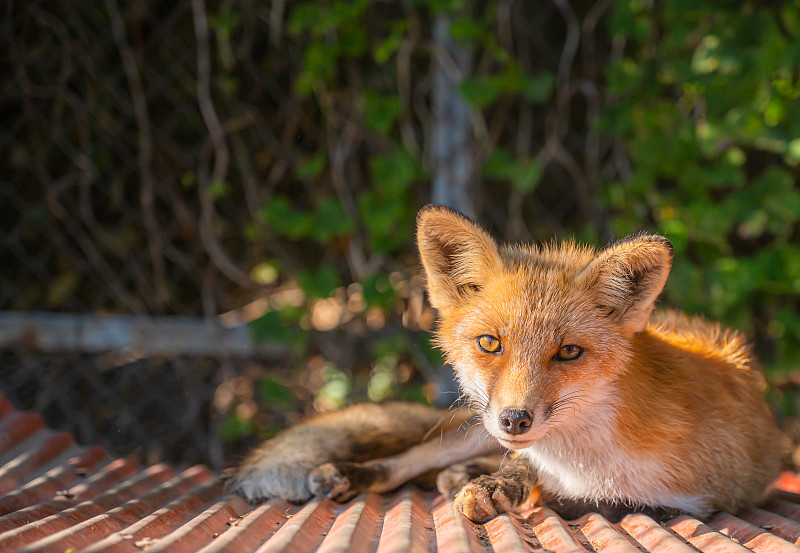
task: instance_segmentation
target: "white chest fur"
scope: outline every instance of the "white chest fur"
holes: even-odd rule
[[[624,449],[615,437],[613,402],[602,402],[603,407],[595,408],[588,406],[568,424],[553,430],[523,452],[539,472],[541,486],[547,491],[564,498],[597,501],[620,502],[638,505],[671,507],[700,515],[706,513],[708,501],[703,497],[675,493],[670,483],[670,476],[665,459],[637,457]]]

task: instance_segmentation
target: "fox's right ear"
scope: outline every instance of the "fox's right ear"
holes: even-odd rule
[[[428,205],[421,210],[417,217],[417,241],[422,263],[426,272],[428,292],[431,304],[439,310],[447,310],[458,306],[472,293],[480,289],[492,273],[500,269],[502,264],[496,243],[487,232],[464,216],[448,208],[438,205]]]

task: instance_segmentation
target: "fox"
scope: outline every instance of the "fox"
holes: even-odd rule
[[[520,509],[534,497],[571,519],[591,510],[617,518],[632,510],[706,518],[718,509],[734,513],[761,500],[781,468],[780,433],[763,394],[763,378],[748,342],[740,332],[679,311],[654,309],[672,267],[673,247],[667,238],[653,234],[637,234],[599,249],[569,241],[544,244],[501,244],[470,219],[446,207],[429,204],[417,214],[417,242],[430,303],[437,313],[434,341],[453,370],[468,405],[451,411],[411,403],[360,404],[309,419],[266,442],[245,459],[229,483],[232,490],[253,502],[273,498],[302,503],[317,495],[344,502],[363,492],[387,492],[408,482],[438,473],[436,485],[466,518],[478,523]]]

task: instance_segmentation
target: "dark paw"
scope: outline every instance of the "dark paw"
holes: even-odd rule
[[[485,475],[477,478],[466,485],[455,497],[454,507],[466,517],[474,522],[485,522],[503,513],[511,512],[527,498],[527,491],[525,485],[513,478],[491,475]]]
[[[345,502],[357,495],[358,491],[352,488],[350,480],[347,475],[348,470],[344,463],[326,463],[316,468],[309,474],[308,481],[308,486],[312,494],[316,496],[325,496],[340,502]]]
[[[346,462],[336,462],[321,465],[310,473],[308,479],[308,486],[312,494],[318,496],[326,496],[338,502],[344,502],[348,501],[360,493],[369,491],[370,487],[381,482],[385,476],[385,471],[379,467],[356,463]]]
[[[472,463],[462,463],[453,465],[441,471],[436,478],[436,486],[439,492],[452,501],[464,486],[477,477],[488,473],[485,467]]]

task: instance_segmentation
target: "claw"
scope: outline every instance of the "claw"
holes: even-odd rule
[[[482,476],[470,482],[459,492],[454,501],[454,507],[466,517],[474,522],[483,523],[501,514],[513,511],[519,502],[511,499],[522,496],[522,492],[520,484],[508,478],[493,476]]]

